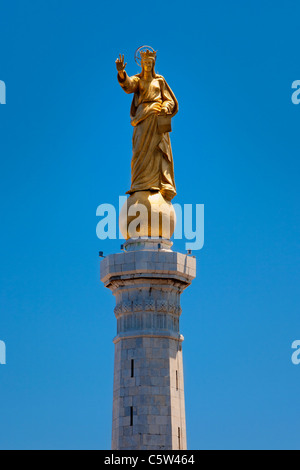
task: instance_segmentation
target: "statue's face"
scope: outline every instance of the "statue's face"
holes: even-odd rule
[[[144,59],[142,63],[143,67],[144,70],[148,72],[151,72],[153,70],[154,62],[152,59]]]

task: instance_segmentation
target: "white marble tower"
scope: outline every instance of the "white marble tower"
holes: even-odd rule
[[[165,240],[138,239],[126,241],[123,253],[108,255],[101,263],[101,279],[105,286],[111,290],[116,299],[115,315],[117,319],[117,335],[114,340],[115,350],[113,413],[112,450],[183,450],[187,449],[186,432],[182,346],[183,338],[180,333],[179,322],[181,313],[180,296],[184,289],[189,286],[196,275],[196,261],[194,257],[171,251],[172,242]]]

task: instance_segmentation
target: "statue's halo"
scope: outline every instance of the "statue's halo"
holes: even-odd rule
[[[146,51],[146,50],[150,50],[151,52],[155,52],[155,50],[150,46],[142,45],[144,46],[139,47],[135,52],[134,58],[136,63],[141,67],[142,67],[141,62],[141,57],[140,53]]]

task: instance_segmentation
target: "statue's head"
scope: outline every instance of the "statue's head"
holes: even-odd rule
[[[153,70],[155,63],[156,62],[152,59],[147,59],[149,58],[142,60],[141,65],[142,63],[142,69],[148,72],[151,72]]]
[[[155,67],[156,57],[156,52],[154,51],[147,50],[145,51],[141,51],[140,55],[141,57],[141,64],[143,72],[145,71],[149,72],[153,71],[152,72],[155,77],[154,65]]]

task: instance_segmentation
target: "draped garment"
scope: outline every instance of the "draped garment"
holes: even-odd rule
[[[171,200],[176,194],[173,158],[169,132],[160,133],[158,125],[158,116],[156,112],[153,108],[156,103],[160,103],[167,111],[168,116],[172,117],[178,112],[178,103],[174,94],[162,76],[157,75],[150,80],[145,80],[138,75],[130,77],[125,73],[125,77],[123,80],[118,76],[119,83],[126,93],[134,93],[131,109],[131,123],[134,128],[132,143],[133,151],[131,166],[131,189],[126,193],[131,194],[137,191],[159,191],[166,199]]]

